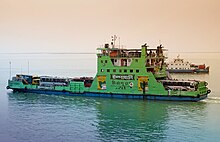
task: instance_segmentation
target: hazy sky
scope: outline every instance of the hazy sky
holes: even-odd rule
[[[115,34],[119,36],[122,44],[129,48],[138,48],[146,42],[153,48],[161,41],[164,46],[172,52],[178,51],[192,51],[197,52],[201,51],[220,52],[219,42],[220,40],[220,0],[0,0],[0,53],[5,52],[96,52],[96,48],[110,40],[111,35]]]

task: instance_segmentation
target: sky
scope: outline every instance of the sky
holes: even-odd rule
[[[117,35],[120,39],[120,44],[128,48],[139,48],[142,44],[147,43],[151,48],[155,48],[161,42],[171,52],[220,52],[220,48],[218,44],[220,40],[220,0],[0,0],[0,53],[43,52],[81,52],[96,53],[96,48],[106,43],[111,41],[111,35]]]

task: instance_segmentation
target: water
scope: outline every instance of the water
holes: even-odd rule
[[[220,92],[219,81],[220,79],[218,62],[220,57],[218,53],[194,53],[192,54],[186,53],[181,56],[197,63],[205,63],[211,66],[210,74],[197,74],[189,75],[185,74],[171,75],[175,78],[190,78],[202,80],[207,80],[212,91],[208,99],[200,102],[181,102],[151,101],[118,99],[75,97],[47,95],[15,93],[5,89],[10,74],[9,67],[9,61],[12,61],[12,74],[28,72],[28,60],[29,62],[29,74],[50,75],[66,77],[81,76],[87,75],[94,76],[96,72],[96,55],[77,55],[73,54],[69,55],[58,54],[2,54],[0,57],[0,112],[0,142],[42,142],[79,141],[156,141],[167,142],[174,141],[203,142],[210,141],[214,142],[220,141]],[[169,54],[172,59],[176,54]]]

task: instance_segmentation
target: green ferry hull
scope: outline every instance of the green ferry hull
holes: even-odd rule
[[[134,99],[149,100],[153,100],[170,101],[191,101],[196,102],[204,99],[207,98],[208,94],[208,91],[207,93],[196,97],[188,96],[171,96],[157,95],[147,94],[143,95],[137,94],[118,94],[100,93],[94,92],[96,93],[90,92],[79,93],[75,93],[64,91],[47,90],[29,89],[13,89],[14,92],[31,93],[53,95],[71,96],[75,96],[90,97],[94,97],[111,98],[128,99]]]

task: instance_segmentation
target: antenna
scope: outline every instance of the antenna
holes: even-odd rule
[[[29,60],[28,62],[28,76],[29,74]]]
[[[115,36],[114,34],[114,49],[115,47],[115,42],[117,38],[116,34]]]
[[[112,48],[115,48],[115,42],[117,38],[117,36],[115,35],[113,36],[112,37],[112,43],[111,41]]]
[[[22,64],[21,66],[21,75],[22,73]]]
[[[118,38],[119,40],[119,50],[120,48],[120,37]]]
[[[163,45],[162,44],[160,39],[159,42],[159,46]]]
[[[11,79],[11,61],[9,62],[10,68],[10,78],[8,79]]]

